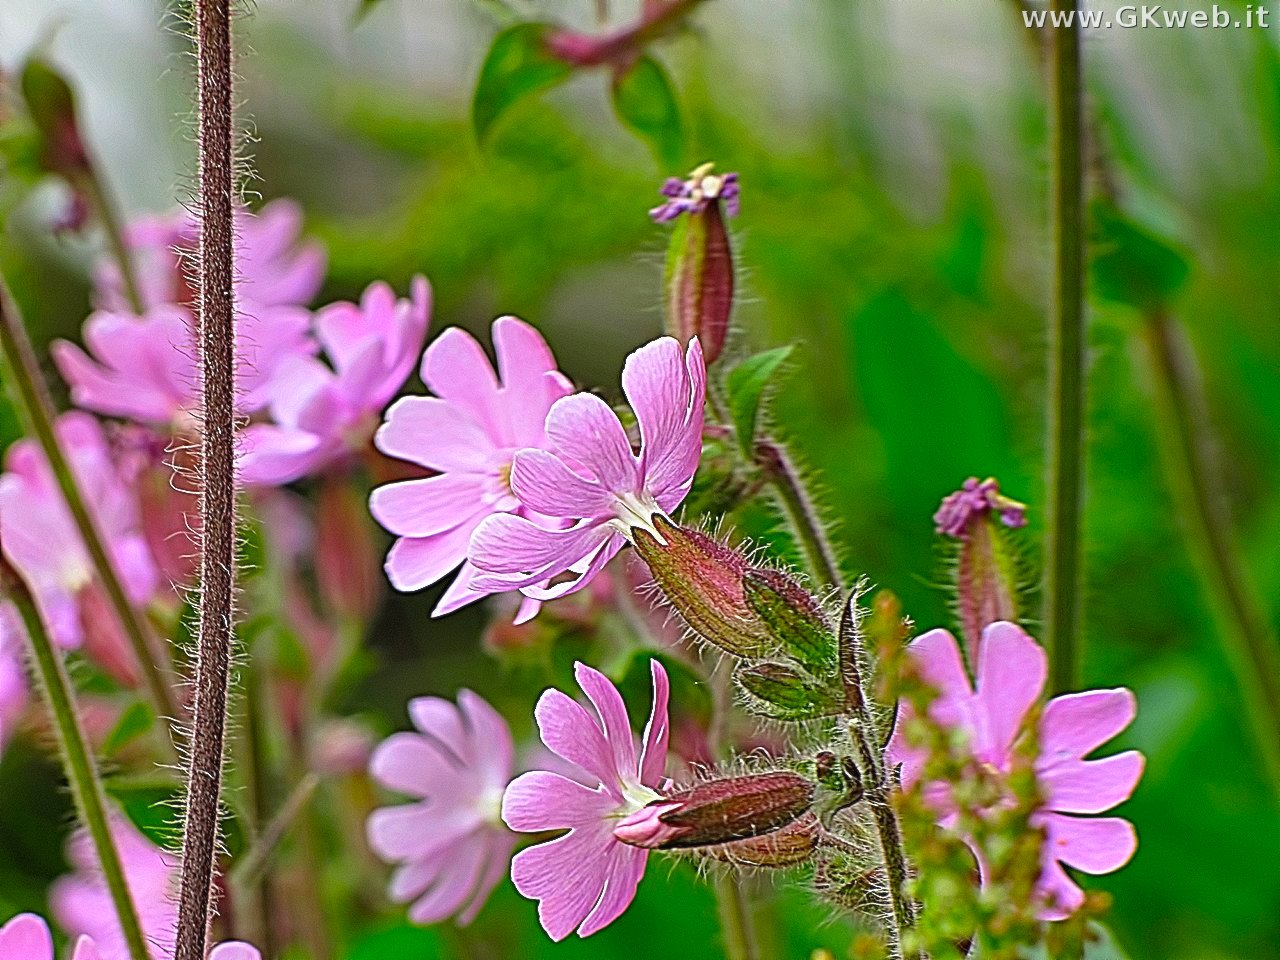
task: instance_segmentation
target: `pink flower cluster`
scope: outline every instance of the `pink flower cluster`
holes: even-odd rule
[[[53,943],[49,928],[44,919],[34,914],[27,913],[16,916],[0,928],[0,960],[55,960]],[[261,955],[257,949],[245,942],[229,941],[214,946],[208,956],[208,960],[261,960]],[[109,955],[103,952],[91,937],[80,935],[75,942],[68,960],[109,960]],[[158,955],[156,960],[168,960],[170,953]]]
[[[524,322],[507,316],[492,325],[499,370],[495,372],[477,342],[463,331],[447,330],[425,352],[420,373],[434,396],[404,398],[393,405],[375,439],[380,451],[436,472],[434,476],[390,484],[374,491],[370,509],[382,525],[399,537],[386,560],[387,576],[399,590],[420,589],[459,571],[434,612],[440,616],[488,594],[518,589],[524,598],[516,622],[534,617],[540,603],[584,588],[640,528],[656,534],[653,518],[671,513],[688,495],[701,453],[706,373],[700,346],[694,339],[686,351],[671,337],[657,339],[629,355],[622,374],[623,387],[639,428],[638,451],[613,408],[591,393],[574,393],[542,338]]]
[[[1128,726],[1135,714],[1135,700],[1131,691],[1121,688],[1063,695],[1050,700],[1041,714],[1035,772],[1045,800],[1031,821],[1046,832],[1038,890],[1042,901],[1042,917],[1047,920],[1063,919],[1081,906],[1085,896],[1063,867],[1101,875],[1120,869],[1135,854],[1137,839],[1133,826],[1123,818],[1086,816],[1103,812],[1130,798],[1144,770],[1144,756],[1133,750],[1098,759],[1085,758]],[[963,732],[975,761],[1007,773],[1012,763],[1014,743],[1030,710],[1043,694],[1048,669],[1044,650],[1016,624],[998,621],[984,630],[976,654],[975,683],[971,683],[957,640],[946,630],[932,630],[915,639],[907,650],[923,677],[940,695],[931,708],[931,717],[948,728]],[[911,708],[903,706],[886,754],[892,762],[902,764],[902,783],[907,788],[919,781],[927,756],[907,742],[904,732]],[[941,826],[951,827],[956,819],[944,784],[927,791],[936,801]]]

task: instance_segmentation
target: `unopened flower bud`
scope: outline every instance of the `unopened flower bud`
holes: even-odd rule
[[[772,718],[784,720],[804,720],[839,714],[843,707],[842,702],[797,669],[780,663],[764,662],[740,669],[736,674],[737,681],[750,695],[766,704],[765,711]]]
[[[815,783],[788,771],[707,781],[697,784],[658,800],[622,819],[614,829],[614,836],[622,842],[649,849],[683,849],[724,844],[765,835],[787,826],[809,812],[815,793]]]
[[[769,639],[759,619],[747,604],[743,589],[743,578],[750,568],[742,555],[703,533],[675,525],[659,516],[653,521],[661,540],[644,530],[634,530],[634,546],[649,568],[659,589],[690,627],[710,643],[738,657],[759,656],[769,649]]]
[[[31,59],[22,71],[21,88],[30,116],[42,139],[41,161],[47,170],[64,175],[77,175],[90,170],[90,161],[79,132],[73,92],[65,79],[47,63],[38,59]]]
[[[378,548],[363,497],[353,486],[336,478],[328,478],[321,484],[316,509],[315,569],[319,588],[328,608],[342,617],[361,623],[373,614],[381,594],[381,581],[376,560]]]
[[[958,547],[953,574],[961,627],[968,649],[974,650],[985,627],[1000,620],[1016,622],[1018,618],[1018,557],[1008,537],[1006,528],[1019,528],[1026,524],[1025,506],[1001,494],[996,480],[992,477],[981,482],[969,477],[961,490],[946,497],[934,517],[939,533],[958,540]]]
[[[743,590],[748,605],[764,624],[766,630],[781,649],[793,656],[810,671],[820,676],[832,671],[835,664],[836,643],[833,629],[815,598],[789,576],[774,570],[750,570],[743,576]]]
[[[806,814],[790,824],[778,830],[759,836],[719,845],[702,848],[699,852],[710,858],[738,866],[769,868],[788,868],[808,862],[817,849],[820,830],[817,818],[811,814]]]
[[[737,215],[739,207],[739,190],[736,173],[716,175],[710,163],[693,170],[687,180],[669,178],[661,190],[667,201],[649,212],[657,223],[678,220],[669,244],[665,278],[667,330],[684,344],[695,336],[699,337],[708,365],[720,355],[727,337],[733,301],[735,280],[731,244],[723,217]]]

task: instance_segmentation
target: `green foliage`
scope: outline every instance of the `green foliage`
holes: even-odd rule
[[[647,55],[639,58],[630,67],[615,74],[611,86],[611,96],[614,109],[620,121],[648,144],[660,169],[670,171],[682,168],[684,159],[684,134],[682,117],[674,86],[668,73],[656,59]]]
[[[546,41],[553,27],[542,23],[522,23],[503,30],[495,38],[484,61],[475,89],[472,108],[472,122],[477,139],[484,144],[498,120],[515,105],[568,79],[573,72],[572,67],[554,56],[547,50]]]
[[[131,703],[122,711],[117,721],[108,734],[101,747],[101,754],[105,757],[111,757],[149,731],[154,721],[154,714],[146,702],[139,700]]]
[[[1095,289],[1100,297],[1140,309],[1152,309],[1167,305],[1186,283],[1191,269],[1186,256],[1167,240],[1128,217],[1111,204],[1100,201],[1093,205],[1092,222],[1094,235],[1091,275]]]
[[[794,345],[786,345],[758,353],[743,360],[730,371],[726,379],[727,399],[737,438],[744,456],[751,458],[754,452],[756,432],[760,409],[765,392],[772,380],[792,353]]]

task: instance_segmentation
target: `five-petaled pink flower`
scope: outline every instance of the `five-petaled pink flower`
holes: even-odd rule
[[[456,328],[446,330],[423,353],[421,377],[435,396],[408,396],[391,405],[374,443],[385,454],[439,472],[434,476],[388,484],[373,491],[369,506],[376,520],[399,538],[387,556],[385,569],[394,588],[404,591],[418,590],[440,580],[461,565],[461,570],[434,610],[434,616],[444,615],[505,586],[490,590],[475,585],[476,570],[467,559],[468,545],[477,526],[491,514],[528,513],[511,490],[512,460],[517,450],[546,446],[544,423],[553,404],[573,391],[570,382],[558,372],[551,350],[534,328],[512,316],[495,320],[492,330],[500,380],[481,347],[468,333]],[[535,615],[539,603],[527,599],[518,612],[518,623]],[[554,521],[539,517],[531,526]]]
[[[527,596],[546,601],[583,588],[632,537],[634,528],[646,530],[662,541],[653,520],[674,510],[689,493],[701,454],[705,399],[705,368],[699,341],[692,339],[685,354],[677,340],[663,336],[629,355],[622,374],[623,388],[639,425],[640,447],[637,455],[617,414],[600,398],[584,392],[555,402],[546,419],[548,449],[522,450],[515,456],[510,489],[525,507],[539,514],[575,520],[571,526],[557,528],[515,515],[492,516],[480,524],[471,540],[470,561],[485,574],[476,578],[477,587],[485,590],[520,589]],[[547,587],[547,581],[568,573],[563,581]]]
[[[370,761],[371,776],[384,786],[414,798],[414,803],[380,808],[370,815],[367,827],[370,846],[381,859],[399,864],[390,884],[390,897],[397,902],[413,901],[408,914],[415,923],[432,924],[457,914],[460,924],[472,921],[506,871],[517,838],[500,821],[502,796],[513,772],[513,742],[505,721],[485,700],[468,690],[461,690],[456,706],[443,698],[425,697],[410,701],[408,709],[417,731],[395,733],[377,748]]]
[[[539,901],[540,924],[554,941],[562,940],[575,930],[584,938],[610,924],[630,905],[645,870],[649,850],[622,841],[614,834],[619,822],[662,797],[668,740],[668,678],[660,662],[652,660],[653,700],[639,755],[622,698],[608,678],[582,663],[575,665],[576,680],[591,703],[591,711],[559,690],[549,689],[540,698],[535,713],[542,740],[550,750],[582,771],[574,779],[548,770],[524,773],[510,784],[503,801],[503,818],[512,829],[527,832],[568,830],[563,836],[519,852],[512,863],[512,878],[520,894]]]
[[[112,815],[111,831],[129,890],[145,938],[157,958],[171,958],[174,949],[178,911],[175,899],[180,862],[149,840],[123,816]],[[130,952],[115,911],[109,889],[100,869],[96,851],[88,834],[82,830],[74,833],[68,844],[68,859],[75,871],[56,880],[50,890],[50,907],[58,925],[71,934],[87,936],[95,942],[102,960],[130,960]]]
[[[1078,816],[1101,813],[1129,798],[1142,774],[1145,758],[1135,750],[1089,761],[1085,756],[1120,733],[1135,717],[1136,702],[1130,690],[1119,688],[1063,695],[1049,701],[1041,715],[1035,772],[1045,800],[1031,821],[1046,832],[1038,891],[1043,900],[1042,917],[1047,920],[1063,919],[1081,906],[1085,895],[1064,870],[1064,865],[1091,874],[1107,874],[1125,865],[1136,851],[1137,837],[1132,825],[1123,818]],[[976,653],[976,684],[972,686],[956,639],[946,630],[932,630],[915,639],[907,649],[923,678],[940,693],[930,712],[933,719],[951,729],[965,731],[974,759],[999,771],[1010,770],[1013,747],[1028,712],[1043,693],[1047,674],[1045,653],[1018,625],[1001,621],[985,628]],[[892,762],[901,762],[903,785],[908,787],[919,780],[926,756],[906,742],[903,706],[887,755]],[[937,803],[941,826],[948,827],[954,816],[942,789],[928,791]]]
[[[288,356],[272,383],[269,410],[273,422],[253,424],[241,433],[240,478],[243,483],[276,485],[291,482],[361,451],[368,443],[384,407],[404,383],[423,347],[430,307],[430,289],[424,277],[412,281],[411,300],[397,299],[389,285],[379,282],[368,286],[359,304],[336,302],[316,312],[315,333],[332,368],[309,354]]]
[[[89,352],[70,342],[60,340],[50,347],[56,365],[71,389],[72,399],[77,406],[100,413],[180,432],[188,431],[198,411],[200,369],[191,307],[159,303],[140,318],[126,312],[97,311],[86,320],[82,333]],[[265,306],[252,302],[237,303],[236,330],[236,365],[237,411],[244,415],[260,410],[271,400],[273,379],[290,358],[315,354],[316,346],[310,335],[311,315],[305,308],[288,305]]]
[[[26,439],[13,443],[6,457],[6,472],[0,476],[0,544],[11,563],[22,574],[34,595],[46,628],[61,646],[78,646],[85,636],[81,602],[95,581],[95,569],[44,454],[34,441]],[[132,601],[143,604],[153,596],[158,584],[158,575],[144,537],[137,501],[117,470],[100,425],[92,416],[74,411],[62,415],[55,424],[58,438],[110,555]],[[15,625],[15,616],[0,613],[0,647]]]
[[[55,960],[52,937],[48,925],[42,917],[29,913],[15,916],[0,928],[0,960]],[[262,960],[259,951],[249,944],[239,941],[228,941],[215,946],[209,951],[208,960]],[[107,960],[107,956],[90,936],[80,935],[76,939],[68,960]],[[158,956],[156,960],[166,960],[171,954]]]
[[[235,210],[236,298],[267,306],[309,304],[321,287],[327,258],[320,243],[300,241],[302,214],[297,202],[280,198],[263,206],[256,214],[243,207]],[[140,217],[127,227],[125,241],[129,248],[144,309],[163,304],[191,304],[194,298],[191,282],[199,238],[199,224],[193,213],[181,208],[168,214]],[[96,305],[108,311],[131,312],[116,262],[107,258],[96,268]]]

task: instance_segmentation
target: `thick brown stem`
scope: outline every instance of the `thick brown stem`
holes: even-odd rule
[[[213,899],[229,677],[233,636],[236,519],[233,464],[234,426],[234,345],[232,200],[233,178],[231,43],[229,0],[197,0],[195,9],[198,70],[198,128],[200,233],[198,323],[202,394],[201,483],[201,551],[194,722],[189,761],[175,960],[204,960]]]

